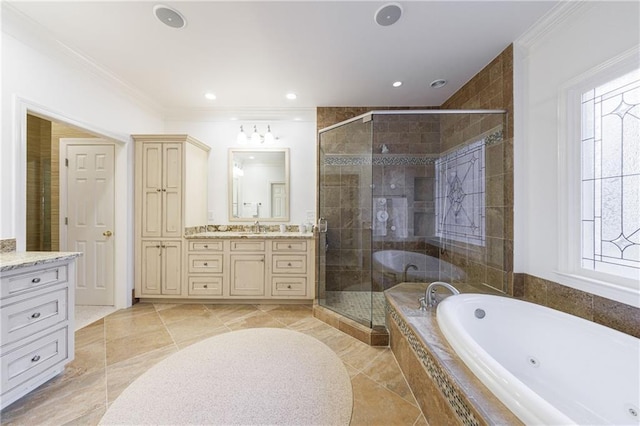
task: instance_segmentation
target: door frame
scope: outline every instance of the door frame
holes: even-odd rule
[[[117,144],[111,140],[103,138],[79,138],[68,137],[60,139],[59,148],[59,227],[59,239],[61,251],[68,251],[68,227],[64,220],[68,215],[68,167],[63,163],[67,158],[67,148],[70,146],[80,146],[97,145],[114,147],[114,168],[113,172],[114,186],[114,229],[117,209],[115,184],[116,182],[116,168],[115,164]],[[115,265],[116,261],[115,249],[117,246],[119,234],[114,230],[113,238],[114,252],[112,270],[113,281],[112,283],[114,294],[114,305],[116,302],[116,291],[115,287],[116,283],[116,269]]]
[[[16,249],[23,252],[26,247],[26,191],[27,135],[27,113],[48,120],[57,122],[80,129],[97,137],[115,142],[115,194],[114,255],[115,270],[114,277],[114,300],[116,309],[131,307],[134,278],[133,251],[133,186],[129,184],[133,179],[133,171],[129,164],[133,164],[133,143],[130,135],[111,132],[81,121],[75,120],[44,106],[20,97],[15,97],[14,133],[19,141],[19,150],[16,154],[16,200],[14,216],[16,233]]]

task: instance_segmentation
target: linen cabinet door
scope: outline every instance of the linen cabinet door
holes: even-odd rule
[[[142,241],[141,246],[141,263],[139,266],[141,269],[141,289],[142,295],[157,295],[161,294],[162,276],[162,249],[160,241]]]
[[[141,145],[142,163],[142,180],[139,184],[142,189],[142,198],[141,202],[142,216],[142,237],[148,237],[153,238],[162,236],[163,220],[163,194],[162,190],[163,182],[162,172],[163,162],[162,144],[158,143],[146,143]]]
[[[164,241],[162,249],[163,267],[162,294],[169,295],[181,295],[182,271],[182,261],[181,242],[177,241]]]
[[[178,238],[182,236],[183,229],[182,224],[182,145],[175,143],[165,143],[163,147],[163,173],[162,196],[163,200],[162,219],[162,233],[163,237],[174,237]]]

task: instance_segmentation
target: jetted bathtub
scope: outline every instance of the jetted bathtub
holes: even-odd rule
[[[384,273],[393,273],[396,277],[396,282],[400,282],[405,280],[404,272],[407,265],[414,265],[417,267],[407,269],[406,274],[406,281],[421,282],[428,282],[440,280],[450,281],[463,279],[465,275],[463,270],[438,258],[419,253],[400,250],[382,250],[373,253],[372,257],[373,263],[373,267]]]
[[[568,424],[591,425],[640,425],[640,339],[574,316],[535,304],[505,297],[476,294],[463,294],[445,298],[437,307],[437,322],[447,340],[462,360],[487,387],[520,419],[528,425],[563,425]]]

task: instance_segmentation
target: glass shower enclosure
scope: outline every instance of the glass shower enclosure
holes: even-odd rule
[[[492,209],[504,209],[505,170],[503,152],[507,117],[503,111],[413,110],[372,111],[319,131],[319,217],[327,221],[327,231],[320,233],[318,256],[318,304],[369,327],[384,325],[385,319],[383,291],[402,282],[429,282],[440,280],[452,283],[457,287],[489,286],[497,291],[504,291],[504,282],[487,283],[486,265],[496,256],[504,259],[504,236],[496,228],[503,229],[504,219],[492,214]]]

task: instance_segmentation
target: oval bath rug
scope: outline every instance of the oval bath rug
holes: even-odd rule
[[[285,329],[257,328],[226,333],[212,337],[181,350],[152,367],[127,387],[108,409],[100,423],[104,425],[147,424],[162,425],[208,424],[227,425],[348,425],[351,417],[353,398],[350,378],[342,362],[332,350],[319,340],[301,333]]]

